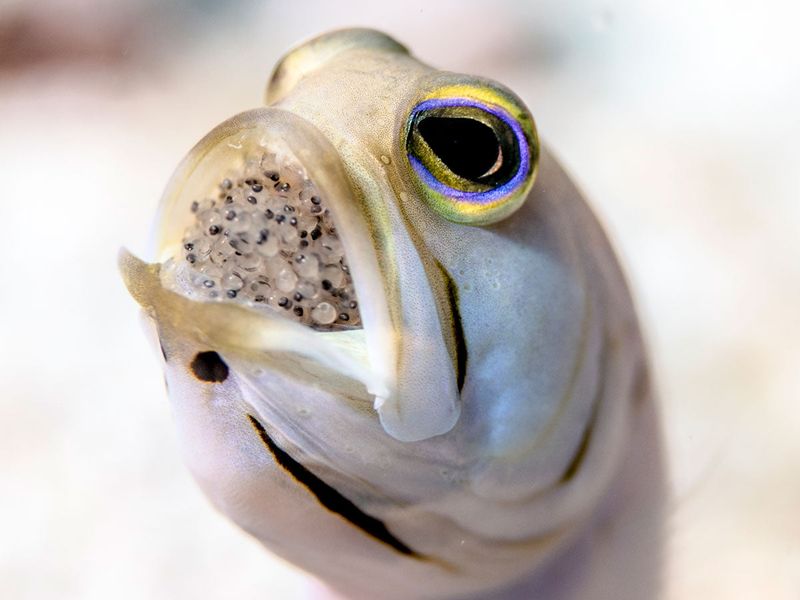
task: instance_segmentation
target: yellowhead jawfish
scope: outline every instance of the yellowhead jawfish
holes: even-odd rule
[[[655,453],[637,432],[650,404],[640,331],[626,286],[606,237],[574,186],[540,143],[531,112],[514,93],[491,80],[436,70],[422,63],[391,38],[370,30],[346,30],[323,35],[289,52],[276,67],[266,92],[266,106],[239,114],[215,128],[193,148],[170,182],[158,214],[155,253],[150,265],[123,251],[119,262],[128,288],[147,314],[162,349],[167,383],[188,467],[215,506],[277,554],[310,571],[350,598],[558,597],[549,579],[560,557],[574,567],[560,569],[567,580],[594,569],[568,553],[618,501],[618,487],[634,480],[629,455]]]

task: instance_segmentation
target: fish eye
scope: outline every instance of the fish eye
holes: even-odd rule
[[[489,86],[462,86],[440,89],[416,104],[412,109],[406,122],[405,147],[408,160],[423,196],[435,210],[451,221],[475,225],[486,225],[507,217],[523,203],[535,177],[539,151],[534,121],[523,104],[507,91]]]
[[[451,179],[453,188],[461,188],[465,191],[486,189],[505,183],[515,171],[519,163],[519,149],[510,127],[503,121],[474,107],[467,107],[456,116],[436,115],[436,109],[419,115],[410,140],[414,155],[424,160],[428,156],[438,158],[447,170],[440,177]]]

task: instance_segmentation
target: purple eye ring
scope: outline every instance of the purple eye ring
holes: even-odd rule
[[[531,173],[531,151],[529,139],[519,121],[502,107],[463,97],[425,99],[412,109],[407,122],[407,153],[410,165],[423,185],[434,195],[449,199],[450,202],[489,206],[503,201],[524,183]],[[475,155],[482,153],[491,160],[491,149],[485,132],[480,136],[479,127],[493,133],[499,164],[494,172],[475,177],[474,165],[468,165]],[[423,127],[433,120],[437,120],[438,135],[423,136]],[[465,171],[473,167],[472,177]],[[445,139],[447,134],[456,139]],[[484,158],[483,167],[488,163]]]

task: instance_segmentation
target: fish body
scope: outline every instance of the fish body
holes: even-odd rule
[[[644,350],[633,305],[613,250],[578,190],[539,141],[533,118],[523,102],[502,85],[482,78],[439,71],[420,62],[395,40],[371,30],[344,30],[321,36],[289,52],[274,69],[264,106],[236,116],[209,133],[187,156],[167,189],[157,218],[155,260],[149,265],[123,251],[119,262],[131,293],[142,306],[163,354],[165,375],[186,462],[211,503],[272,551],[321,578],[339,592],[355,598],[580,597],[581,581],[606,581],[608,568],[576,550],[588,544],[592,556],[623,556],[630,543],[606,543],[611,552],[603,555],[592,540],[598,523],[617,523],[628,509],[650,524],[641,507],[657,505],[657,434]],[[637,590],[651,583],[652,564],[633,577],[626,589]],[[643,526],[632,532],[654,538],[657,534]]]

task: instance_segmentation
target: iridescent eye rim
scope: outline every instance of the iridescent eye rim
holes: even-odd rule
[[[501,107],[489,105],[466,98],[433,98],[420,102],[411,112],[408,122],[412,125],[420,113],[443,108],[466,107],[479,109],[492,115],[503,121],[513,133],[516,140],[519,162],[516,172],[508,181],[499,186],[487,191],[479,192],[459,190],[443,183],[438,179],[412,154],[408,154],[409,161],[420,180],[434,192],[453,200],[481,206],[492,204],[506,199],[511,192],[524,182],[529,173],[531,165],[531,152],[525,133],[519,122]]]

